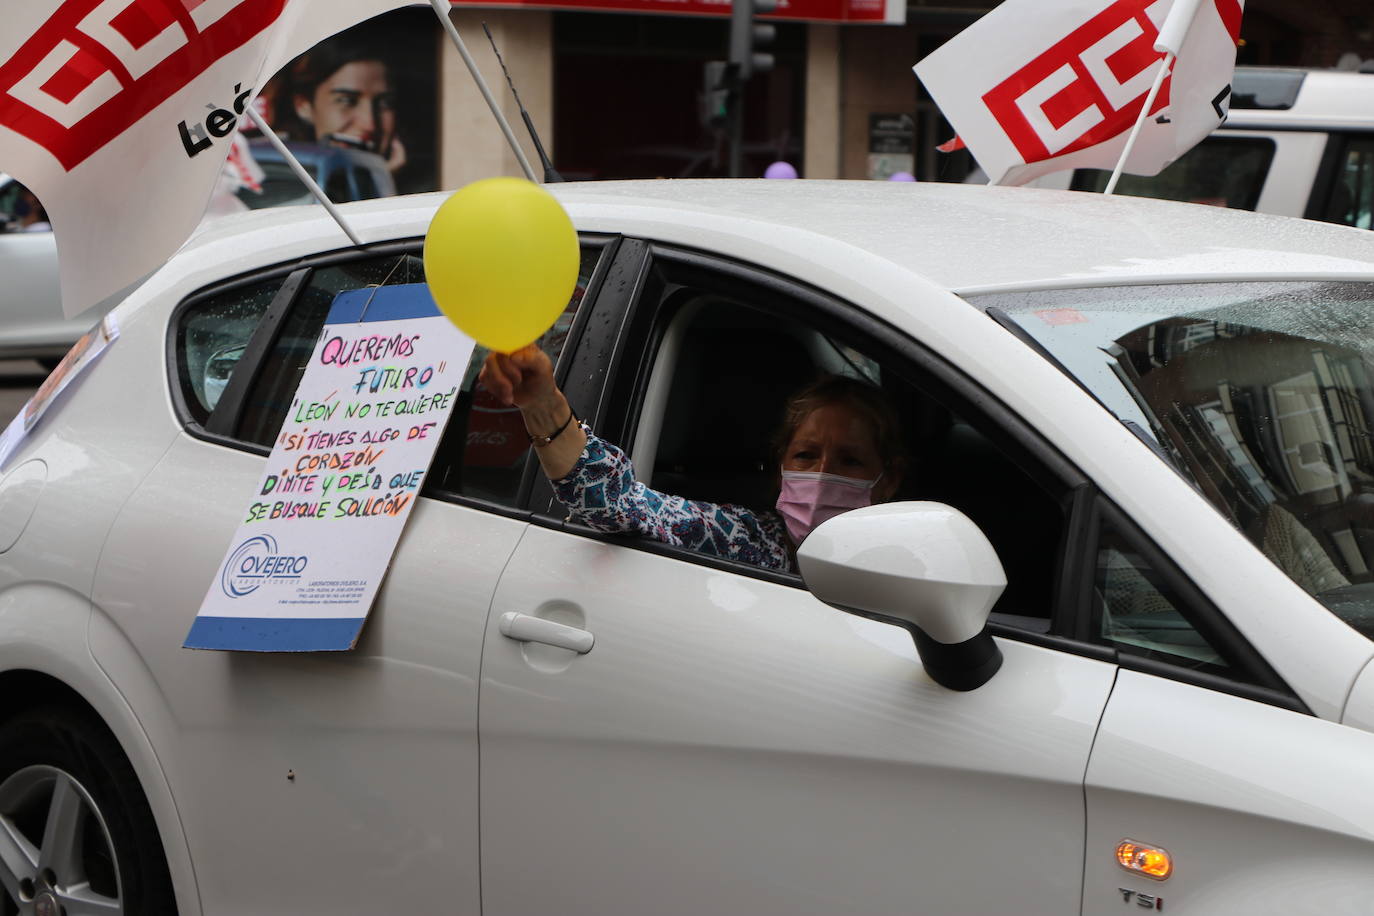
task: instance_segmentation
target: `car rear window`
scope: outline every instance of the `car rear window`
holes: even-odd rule
[[[1127,195],[1205,204],[1247,210],[1255,210],[1275,152],[1275,144],[1271,139],[1211,136],[1205,139],[1156,176],[1122,175],[1116,191]],[[1100,192],[1105,189],[1111,174],[1109,170],[1079,169],[1074,174],[1072,185],[1073,190]]]
[[[263,318],[285,278],[248,283],[189,303],[178,313],[174,331],[179,386],[189,419],[203,430],[267,450],[277,436],[335,297],[344,292],[372,287],[425,282],[423,263],[417,251],[339,259],[292,275],[300,278],[299,290],[281,297],[292,301],[278,325]],[[427,479],[430,489],[511,504],[517,501],[530,451],[519,409],[496,402],[475,379],[488,351],[478,345],[470,361],[456,406]],[[567,307],[539,343],[556,360],[563,349],[584,294],[605,246],[590,242],[583,247],[577,284]],[[243,361],[245,352],[263,346],[254,338],[261,323],[269,343],[260,359]],[[220,400],[235,372],[249,372],[247,379],[236,382],[243,395]]]
[[[969,297],[979,306],[1008,321],[1182,473],[1226,517],[1292,579],[1358,630],[1374,638],[1374,357],[1374,283],[1314,282],[1210,283],[1068,290]]]
[[[273,279],[255,282],[207,297],[188,309],[179,323],[177,335],[178,371],[184,399],[193,418],[203,425],[216,406],[252,335],[282,283],[282,277]]]
[[[1307,75],[1304,71],[1267,70],[1237,70],[1233,77],[1231,108],[1238,109],[1286,110],[1293,107]]]

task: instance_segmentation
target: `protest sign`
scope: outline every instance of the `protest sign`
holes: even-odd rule
[[[354,647],[458,396],[474,343],[439,312],[424,283],[348,291],[336,297],[260,479],[184,645],[190,648],[259,651],[337,651]]]

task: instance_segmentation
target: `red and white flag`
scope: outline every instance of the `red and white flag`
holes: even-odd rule
[[[919,63],[913,69],[983,169],[996,184],[1022,184],[1044,174],[1072,168],[1115,168],[1167,51],[1177,57],[1154,102],[1124,169],[1132,174],[1155,175],[1222,123],[1227,109],[1244,0],[1007,0]]]
[[[188,239],[204,212],[235,136],[240,116],[264,81],[289,60],[335,32],[415,0],[24,0],[7,4],[0,42],[0,167],[32,189],[45,206],[56,234],[64,313],[72,316],[131,286],[165,262]]]

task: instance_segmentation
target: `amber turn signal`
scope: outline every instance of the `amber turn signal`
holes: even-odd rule
[[[1120,865],[1127,870],[1157,880],[1165,880],[1172,874],[1173,868],[1172,858],[1166,850],[1127,839],[1122,841],[1117,847],[1116,856]]]

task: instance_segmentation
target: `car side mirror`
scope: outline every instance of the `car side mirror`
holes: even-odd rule
[[[948,505],[932,502],[895,502],[857,509],[832,518],[811,531],[798,550],[799,570],[809,590],[820,600],[843,611],[903,626],[911,632],[924,668],[934,681],[950,689],[968,692],[987,682],[1001,666],[1002,656],[986,626],[990,610],[1007,585],[1004,570],[993,548],[979,528],[962,513]]]

